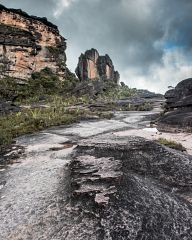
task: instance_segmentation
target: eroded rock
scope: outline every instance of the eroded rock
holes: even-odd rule
[[[64,79],[65,72],[66,54],[65,56],[66,43],[64,38],[60,34],[57,27],[51,23],[45,18],[39,18],[34,16],[30,16],[26,13],[20,10],[8,9],[2,5],[0,5],[0,77],[8,76],[20,79],[28,79],[33,72],[38,72],[47,67],[51,69],[55,73],[59,75],[61,79]]]
[[[81,81],[94,80],[106,81],[109,80],[117,84],[119,81],[120,77],[119,72],[115,71],[113,63],[111,59],[107,54],[104,56],[100,56],[97,50],[92,48],[91,50],[87,50],[83,55],[82,53],[79,59],[78,65],[76,69],[76,73],[78,77]]]
[[[177,131],[184,130],[191,131],[192,127],[192,78],[181,81],[174,89],[171,89],[165,93],[166,103],[165,107],[168,112],[162,117],[161,118],[159,122],[159,129],[166,130]]]
[[[73,204],[83,211],[85,215],[91,216],[98,227],[98,235],[93,235],[91,239],[110,239],[114,240],[129,239],[161,239],[165,240],[170,239],[191,239],[192,233],[192,207],[190,201],[191,197],[192,175],[192,158],[188,155],[182,154],[151,141],[136,137],[121,138],[110,135],[104,135],[97,138],[81,141],[73,156],[73,161],[71,165],[72,189],[72,200]],[[74,239],[81,239],[77,237]]]

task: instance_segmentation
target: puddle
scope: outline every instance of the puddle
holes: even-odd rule
[[[144,128],[143,131],[145,131],[153,133],[157,133],[160,132],[156,129],[158,128]]]

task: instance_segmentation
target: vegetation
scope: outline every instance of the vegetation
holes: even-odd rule
[[[8,115],[0,116],[0,150],[3,145],[7,145],[11,143],[13,138],[17,137],[24,134],[31,133],[53,126],[70,124],[76,122],[82,118],[89,115],[89,116],[96,115],[102,118],[110,118],[112,117],[111,113],[107,112],[108,113],[102,112],[92,112],[87,109],[81,109],[77,107],[72,108],[68,107],[73,103],[80,101],[82,102],[86,100],[82,98],[78,99],[74,99],[72,98],[64,101],[63,97],[56,96],[51,98],[51,100],[48,105],[36,107],[31,109],[23,109],[19,112],[15,113],[12,113]]]
[[[23,134],[30,133],[47,128],[48,127],[55,125],[65,124],[69,124],[74,122],[78,120],[82,113],[83,115],[82,111],[75,110],[69,112],[59,105],[54,105],[56,106],[52,106],[49,108],[39,108],[23,110],[21,112],[9,114],[10,115],[2,116],[0,118],[0,145],[5,145],[10,143],[14,137],[16,137]]]
[[[186,151],[186,150],[182,145],[182,144],[176,142],[171,140],[168,140],[164,138],[160,138],[156,141],[159,142],[161,144],[171,148],[174,149],[181,151]]]
[[[63,95],[67,95],[68,92],[75,87],[78,82],[78,80],[73,73],[72,73],[67,69],[66,75],[66,79],[65,81],[61,81],[57,75],[52,72],[49,68],[44,68],[41,72],[37,72],[33,73],[31,77],[27,82],[23,81],[17,81],[17,80],[10,77],[4,77],[6,78],[0,80],[0,97],[9,100],[20,103],[39,101],[39,98],[42,98],[42,96],[45,98],[50,98],[50,96],[58,95],[62,96]]]
[[[59,57],[57,56],[60,55],[62,53],[60,48],[51,46],[48,46],[47,49],[49,50],[50,54],[51,54],[55,57]]]
[[[136,95],[137,92],[136,89],[132,89],[128,87],[128,86],[123,83],[120,83],[122,84],[118,86],[114,83],[110,81],[109,81],[106,83],[107,87],[102,93],[98,94],[97,99],[100,100],[117,100],[119,99],[128,97]]]
[[[23,134],[31,133],[52,126],[72,123],[77,121],[81,118],[90,115],[98,116],[102,118],[111,118],[113,114],[109,111],[115,109],[114,101],[118,99],[132,96],[136,93],[136,89],[131,89],[123,83],[120,87],[110,82],[110,81],[106,83],[106,89],[100,94],[96,96],[95,100],[90,100],[89,95],[78,97],[71,95],[72,90],[74,89],[79,82],[75,75],[67,69],[66,72],[66,77],[64,81],[61,81],[57,75],[52,72],[49,68],[46,68],[40,72],[35,72],[28,81],[24,81],[18,80],[8,77],[0,80],[0,99],[5,99],[15,103],[17,105],[22,106],[20,112],[0,116],[0,149],[3,146],[11,143],[12,139]],[[100,100],[106,103],[107,108],[96,110],[83,110],[77,106],[80,103],[93,103]],[[121,110],[136,110],[131,105]],[[150,106],[144,105],[146,106],[140,106],[141,110],[145,110]],[[77,105],[71,109],[71,105]],[[50,50],[54,52],[54,49]],[[25,108],[27,104],[28,108]]]

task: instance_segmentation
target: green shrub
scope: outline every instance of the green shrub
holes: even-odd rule
[[[171,140],[168,140],[164,138],[160,138],[156,141],[159,142],[161,144],[171,148],[174,149],[182,151],[186,151],[186,150],[182,145],[182,144],[176,142]]]

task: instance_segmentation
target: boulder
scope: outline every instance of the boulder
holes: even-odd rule
[[[9,114],[7,113],[15,112],[19,112],[20,110],[20,108],[13,103],[5,100],[4,99],[0,99],[0,115]]]
[[[190,78],[185,80],[184,80],[179,83],[175,88],[176,89],[172,89],[166,92],[165,95],[167,105],[165,106],[168,108],[175,108],[188,107],[192,106],[192,78]]]
[[[170,90],[165,93],[166,103],[165,107],[167,111],[167,113],[159,119],[159,128],[160,130],[181,131],[191,131],[192,127],[192,78],[190,78],[180,82],[175,88]]]

